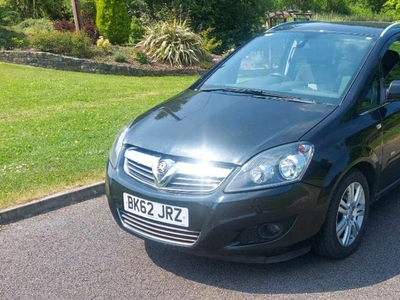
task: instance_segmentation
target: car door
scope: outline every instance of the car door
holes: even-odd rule
[[[382,122],[383,132],[383,152],[382,171],[380,188],[381,190],[386,188],[393,184],[400,179],[400,98],[399,101],[386,102],[381,109],[381,113],[383,118]],[[384,88],[387,89],[393,80],[400,80],[400,40],[397,40],[390,45],[382,60],[382,76],[384,79],[385,84]]]

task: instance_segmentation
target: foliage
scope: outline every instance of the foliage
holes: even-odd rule
[[[87,13],[85,11],[81,11],[81,13],[83,24],[83,30],[89,37],[92,43],[92,44],[96,44],[96,42],[99,36],[98,30],[93,18]]]
[[[82,18],[89,18],[93,20],[97,19],[96,18],[96,9],[95,0],[80,0],[80,5]]]
[[[391,22],[395,20],[399,19],[399,17],[394,10],[388,10],[379,14],[376,14],[371,11],[371,9],[363,8],[359,7],[355,9],[353,6],[351,15],[341,15],[330,13],[319,13],[314,15],[314,18],[318,20],[329,21],[376,21]]]
[[[388,0],[384,3],[383,7],[391,9],[393,9],[397,12],[400,12],[400,1],[398,0]]]
[[[115,62],[125,62],[127,61],[125,55],[124,55],[121,53],[115,53],[113,57]]]
[[[133,56],[133,59],[141,64],[148,64],[149,62],[147,55],[142,51],[140,50],[136,50]]]
[[[131,20],[131,29],[129,38],[129,42],[133,44],[135,44],[142,40],[143,36],[144,36],[145,30],[141,20],[137,17],[134,15]]]
[[[203,69],[210,69],[215,65],[210,61],[202,61],[201,63],[200,61],[199,67]]]
[[[0,95],[0,178],[2,185],[0,192],[0,209],[25,202],[71,188],[103,180],[106,160],[113,140],[122,126],[130,120],[193,83],[198,77],[146,77],[116,76],[59,71],[8,64],[0,64],[0,80],[2,89]]]
[[[155,22],[145,27],[145,37],[139,44],[147,55],[156,61],[180,66],[185,65],[193,65],[204,59],[208,55],[203,46],[203,41],[201,37],[193,32],[191,30],[187,24],[187,20],[183,20],[172,19],[174,20],[161,21]]]
[[[83,10],[81,10],[81,16],[83,25],[82,29],[89,37],[93,45],[94,44],[95,44],[99,36],[97,27],[96,26],[94,20],[91,16],[91,14]],[[67,31],[74,32],[76,29],[74,22],[69,21],[71,20],[61,19],[63,20],[56,20],[53,25],[55,30],[62,31]],[[91,2],[87,1],[85,2],[87,5]],[[93,4],[94,6],[94,1]]]
[[[216,37],[210,37],[210,35],[214,30],[214,28],[208,28],[200,33],[201,37],[202,37],[205,50],[209,52],[210,53],[214,53],[216,49],[220,47],[222,45],[222,41],[216,39]]]
[[[52,32],[43,34],[41,33],[36,35],[31,38],[31,46],[37,50],[47,52],[58,54],[74,56],[74,57],[87,58],[91,57],[94,54],[91,50],[91,43],[89,37],[83,32],[68,32],[52,31]]]
[[[97,41],[96,43],[97,47],[102,49],[102,51],[106,52],[110,52],[112,50],[112,46],[109,40],[107,39],[105,39],[101,36]]]
[[[278,4],[281,8],[298,10],[302,11],[306,11],[310,10],[314,12],[323,13],[321,12],[327,13],[350,14],[350,0],[306,0],[308,1],[302,0],[279,0]],[[381,1],[379,0],[370,0],[373,1]],[[362,0],[360,1],[366,1]]]
[[[109,39],[111,43],[116,44],[122,44],[127,42],[129,38],[130,30],[130,20],[125,2],[122,0],[96,0],[96,9],[97,13],[96,18],[96,24],[99,30],[99,34]]]
[[[53,25],[53,24],[50,20],[46,19],[27,19],[17,25],[27,36],[32,36],[41,33],[48,33],[54,30]]]
[[[63,0],[41,0],[31,1],[9,0],[5,0],[5,6],[8,7],[19,14],[21,17],[21,19],[34,18],[41,18],[45,17],[51,20],[64,19],[68,19],[71,17],[70,2]]]
[[[8,28],[2,27],[0,25],[0,49],[10,50],[23,47],[23,46],[27,45],[27,41],[26,36],[22,33]]]
[[[0,26],[7,26],[14,25],[18,23],[20,19],[20,16],[18,12],[14,11],[10,8],[8,7],[0,6]]]
[[[37,3],[38,7],[39,14],[37,15],[40,17],[45,17],[51,20],[64,19],[68,19],[72,17],[70,6],[71,6],[71,2],[66,3],[66,1],[64,0],[38,0],[32,2]]]
[[[58,20],[53,23],[53,28],[58,31],[67,32],[73,32],[75,31],[75,27],[74,23],[73,23],[68,20],[62,19],[63,20]]]
[[[134,17],[139,18],[150,13],[150,11],[147,4],[145,0],[126,0],[126,3],[129,15],[131,17],[136,16]]]
[[[386,0],[361,0],[363,1],[359,1],[363,4],[364,7],[368,7],[369,8],[375,13],[379,13],[384,7]]]
[[[210,34],[210,38],[214,37],[217,41],[221,41],[221,45],[215,49],[217,53],[221,53],[225,50],[243,43],[256,34],[262,31],[266,21],[266,12],[272,9],[274,0],[238,0],[234,1],[228,0],[147,0],[152,16],[162,19],[165,14],[165,7],[179,14],[186,11],[192,21],[191,26],[194,32],[201,32],[209,28],[215,28]]]

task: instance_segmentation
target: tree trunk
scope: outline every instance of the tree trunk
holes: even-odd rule
[[[83,24],[82,19],[80,13],[80,1],[78,0],[71,0],[72,7],[73,11],[75,27],[76,31],[80,31],[83,28]]]

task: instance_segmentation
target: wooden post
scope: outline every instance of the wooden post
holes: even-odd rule
[[[80,13],[80,4],[79,0],[71,0],[72,7],[73,11],[75,27],[76,31],[80,31],[83,27],[83,24],[82,19]]]

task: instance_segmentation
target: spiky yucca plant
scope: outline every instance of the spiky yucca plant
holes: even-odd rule
[[[179,20],[173,19],[171,20],[154,22],[145,27],[144,39],[139,44],[150,58],[158,62],[167,63],[174,66],[193,65],[206,58],[208,54],[203,45],[203,41],[201,37],[193,32],[187,24],[188,20]]]

